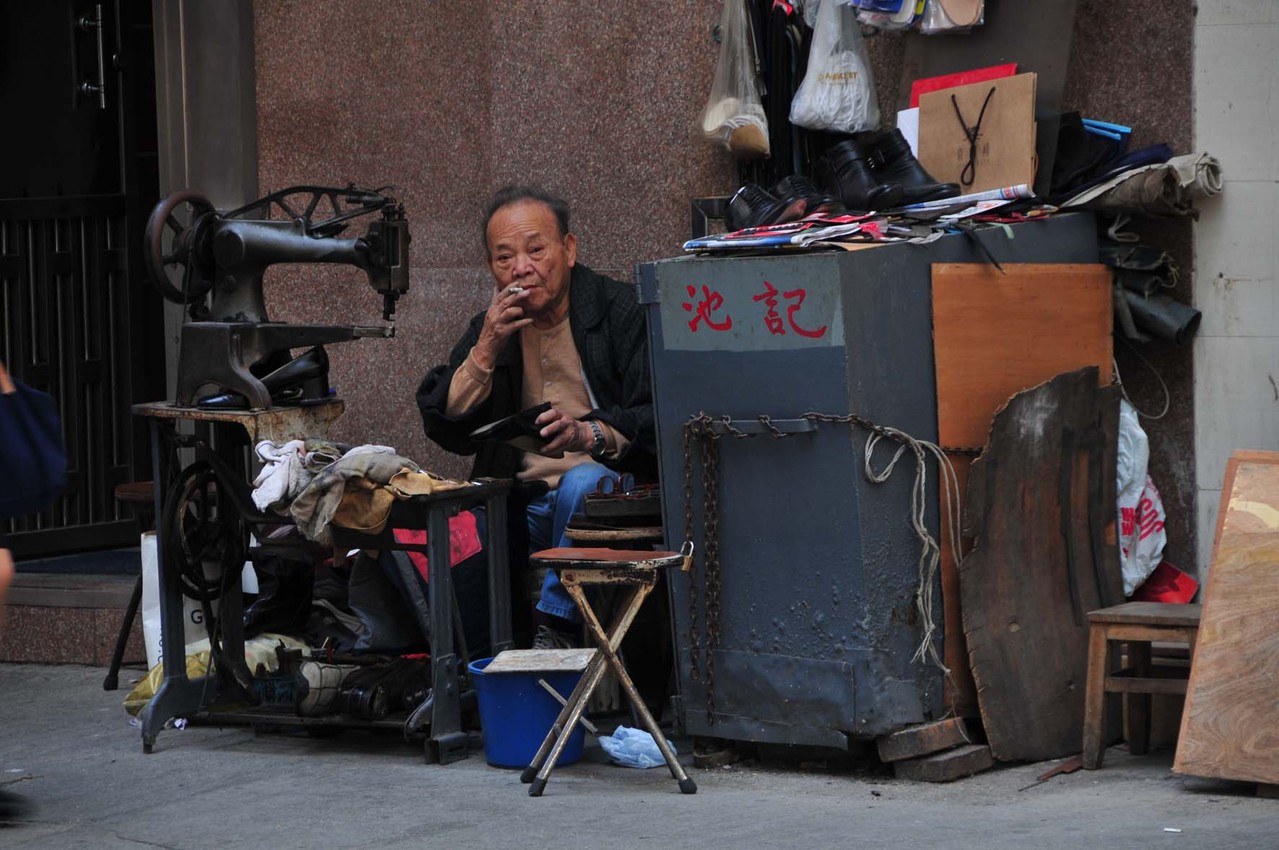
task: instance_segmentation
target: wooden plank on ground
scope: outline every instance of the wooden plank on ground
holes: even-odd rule
[[[946,720],[912,726],[878,738],[876,743],[880,760],[887,763],[933,754],[971,742],[963,718],[951,718]]]
[[[934,264],[932,273],[934,342],[937,381],[939,442],[945,448],[979,448],[985,444],[993,415],[1012,394],[1040,384],[1061,373],[1092,365],[1098,367],[1099,386],[1109,385],[1112,374],[1112,321],[1111,272],[1106,266],[1087,264],[1004,264],[1004,273],[986,264]],[[941,570],[945,629],[945,662],[953,670],[950,700],[961,715],[975,716],[977,703],[961,622],[959,582],[946,514],[943,510]],[[948,454],[959,479],[960,493],[966,493],[969,456],[952,452]]]
[[[975,774],[994,766],[994,760],[989,747],[984,745],[966,745],[948,751],[920,758],[899,761],[894,764],[896,778],[919,781],[938,782],[947,782]]]
[[[1114,532],[1119,394],[1116,388],[1098,389],[1095,367],[1062,375],[1036,388],[1015,395],[995,417],[986,451],[972,467],[964,521],[976,544],[959,569],[963,624],[985,730],[994,757],[1002,761],[1037,761],[1077,754],[1082,739],[1089,638],[1087,612],[1122,602],[1122,578]]]
[[[1268,453],[1263,457],[1252,452],[1250,457],[1232,459],[1234,474],[1221,523],[1221,530],[1205,589],[1198,636],[1194,650],[1182,724],[1173,770],[1182,774],[1270,784],[1279,783],[1279,704],[1275,686],[1279,679],[1279,631],[1275,627],[1279,601],[1279,454]]]

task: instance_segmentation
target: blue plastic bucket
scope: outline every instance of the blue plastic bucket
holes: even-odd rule
[[[579,673],[511,673],[487,674],[483,672],[493,659],[485,658],[471,662],[468,667],[477,694],[486,759],[489,765],[508,768],[525,768],[530,764],[563,707],[537,683],[542,678],[567,700],[583,674]],[[584,730],[579,722],[566,745],[556,765],[572,764],[581,758],[584,742]]]

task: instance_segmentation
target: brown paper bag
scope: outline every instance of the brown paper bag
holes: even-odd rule
[[[1035,124],[1034,115],[1037,74],[1028,73],[924,94],[920,98],[918,160],[936,181],[960,183],[964,194],[1022,184],[1033,185],[1035,173]],[[971,131],[978,123],[975,155],[969,168],[971,146],[964,127]]]

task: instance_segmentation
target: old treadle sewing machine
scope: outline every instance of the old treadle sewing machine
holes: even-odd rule
[[[263,275],[268,266],[287,263],[349,264],[364,270],[373,289],[383,296],[383,320],[393,322],[396,300],[409,289],[409,232],[402,206],[378,190],[300,186],[277,192],[225,214],[217,213],[204,195],[188,190],[173,193],[153,210],[145,230],[147,266],[153,282],[164,297],[187,306],[190,317],[181,332],[176,403],[182,407],[195,404],[199,387],[212,383],[245,399],[244,407],[259,409],[271,407],[271,375],[289,364],[288,350],[367,337],[393,337],[393,325],[382,326],[289,324],[269,321],[263,293]],[[380,212],[363,237],[339,238],[352,219]],[[290,387],[290,372],[275,381],[277,393]],[[190,213],[186,225],[177,214],[184,206]],[[234,406],[234,402],[223,398],[219,407]]]
[[[145,231],[147,268],[152,282],[164,297],[188,308],[179,340],[175,400],[134,405],[133,412],[149,420],[151,432],[161,607],[163,681],[140,715],[144,751],[150,752],[160,730],[176,718],[198,718],[214,709],[218,720],[264,726],[370,725],[341,717],[305,717],[262,704],[244,659],[244,613],[240,573],[250,548],[296,554],[307,549],[307,540],[267,534],[291,523],[290,517],[259,511],[253,502],[247,448],[260,440],[323,438],[344,407],[329,389],[326,344],[364,338],[391,338],[396,300],[409,289],[409,230],[402,206],[384,191],[349,187],[298,186],[276,192],[230,212],[218,213],[206,197],[192,190],[175,191],[154,208]],[[490,640],[494,652],[512,647],[506,543],[506,482],[485,482],[469,488],[415,498],[395,505],[386,531],[376,535],[333,528],[335,548],[423,551],[434,565],[450,562],[448,518],[462,510],[485,504],[489,530]],[[398,725],[408,738],[424,738],[428,759],[444,762],[467,757],[467,735],[461,730],[464,670],[453,647],[461,625],[455,620],[450,569],[431,569],[427,598],[411,565],[400,576],[419,630],[431,649],[429,695],[403,721],[375,720],[372,725]],[[383,325],[294,324],[270,321],[264,298],[263,275],[272,264],[343,264],[361,269],[383,301]],[[211,642],[211,668],[207,676],[187,677],[182,594],[202,601]],[[391,528],[427,529],[426,544],[401,544],[394,539]],[[354,219],[375,215],[362,236],[343,236]]]

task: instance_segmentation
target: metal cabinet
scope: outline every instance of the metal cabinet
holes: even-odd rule
[[[915,603],[917,590],[934,602],[937,650],[941,654],[940,589],[936,580],[920,585],[920,542],[909,521],[915,458],[904,456],[885,483],[872,483],[862,469],[867,430],[805,417],[807,413],[854,415],[931,442],[937,439],[936,393],[931,329],[931,264],[939,262],[985,262],[978,240],[1001,262],[1097,262],[1094,222],[1090,215],[1069,215],[918,244],[900,243],[859,250],[784,255],[674,258],[638,266],[637,284],[648,315],[667,547],[680,548],[688,503],[698,550],[693,572],[676,576],[670,586],[678,675],[677,721],[686,734],[762,742],[847,747],[850,737],[868,738],[943,715],[943,673],[935,663],[912,660],[926,633]],[[701,414],[709,416],[720,439],[694,443],[685,497],[685,425]],[[926,527],[938,537],[937,468],[927,467]],[[718,531],[718,580],[707,580],[705,525],[709,516]],[[717,464],[707,489],[700,445],[713,445]],[[874,453],[874,466],[882,470],[897,446],[884,441]]]

